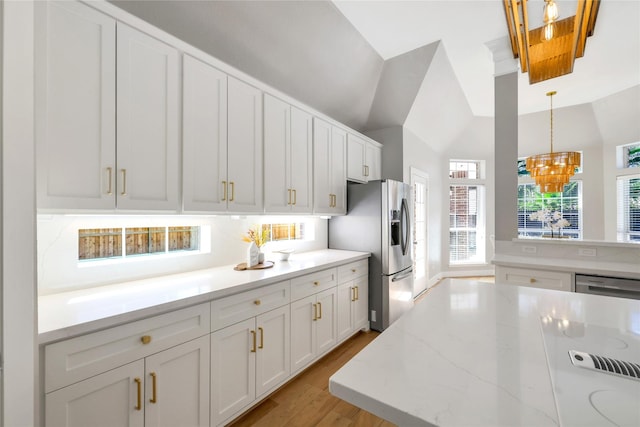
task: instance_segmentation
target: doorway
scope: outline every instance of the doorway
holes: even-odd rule
[[[413,191],[413,215],[414,219],[413,236],[414,262],[413,260],[414,282],[413,294],[415,297],[427,289],[428,281],[428,220],[428,175],[424,172],[418,169],[411,167],[411,184]]]

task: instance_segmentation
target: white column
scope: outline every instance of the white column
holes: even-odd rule
[[[3,370],[2,398],[3,412],[0,424],[13,427],[36,425],[38,408],[36,391],[38,362],[37,341],[36,255],[34,127],[34,2],[30,0],[2,2],[2,113],[2,140],[0,148],[1,168],[1,201],[2,225],[0,229],[1,247],[2,334]]]

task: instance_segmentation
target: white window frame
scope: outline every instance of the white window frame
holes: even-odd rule
[[[632,231],[631,217],[630,212],[631,207],[629,197],[629,183],[631,180],[640,179],[640,174],[627,174],[616,177],[617,211],[617,242],[636,243],[640,244],[640,231]]]
[[[563,235],[571,236],[575,240],[583,240],[583,184],[581,180],[572,180],[569,182],[578,184],[578,230],[570,229],[566,229],[562,231]],[[518,238],[536,238],[551,232],[548,228],[526,228],[518,227]],[[526,185],[535,186],[535,182],[530,178],[525,180],[521,180],[518,184],[518,187]],[[535,235],[526,235],[527,232],[534,234]],[[543,208],[547,207],[543,201]],[[561,208],[559,212],[563,213]],[[520,203],[518,199],[516,203]]]

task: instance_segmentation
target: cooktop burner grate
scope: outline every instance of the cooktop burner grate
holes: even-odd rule
[[[584,368],[609,373],[615,375],[640,381],[640,365],[636,363],[611,358],[573,350],[569,350],[570,359],[573,365]]]

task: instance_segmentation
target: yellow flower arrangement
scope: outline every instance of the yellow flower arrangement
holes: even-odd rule
[[[263,228],[259,225],[255,225],[249,229],[246,234],[242,237],[243,241],[248,242],[254,242],[257,247],[259,248],[264,245],[267,241],[268,237],[268,230],[265,228]]]

